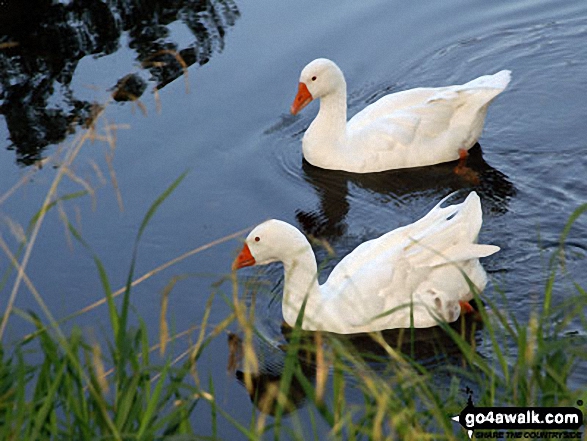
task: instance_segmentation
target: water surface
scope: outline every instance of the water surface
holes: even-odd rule
[[[581,1],[462,2],[454,0],[423,5],[393,1],[294,2],[246,1],[210,2],[177,1],[165,7],[157,2],[62,2],[61,11],[46,5],[41,18],[60,40],[52,46],[44,36],[35,39],[39,21],[15,6],[0,12],[3,23],[19,21],[0,37],[0,43],[20,40],[21,46],[0,49],[0,189],[2,194],[32,168],[25,167],[56,152],[61,141],[67,145],[94,105],[107,102],[117,81],[133,73],[145,87],[139,102],[108,103],[104,117],[118,125],[113,163],[125,210],[121,211],[111,184],[100,186],[94,199],[78,199],[65,205],[66,214],[78,222],[84,237],[105,262],[114,286],[124,285],[136,230],[151,201],[188,167],[189,175],[153,219],[141,244],[137,275],[191,249],[269,218],[283,219],[316,236],[327,239],[339,259],[362,242],[421,217],[445,195],[458,190],[456,201],[474,188],[483,197],[484,221],[480,242],[499,245],[502,251],[483,260],[493,282],[485,292],[523,321],[540,308],[549,255],[557,248],[560,233],[571,212],[586,200],[587,139],[585,95],[587,90],[587,6]],[[318,170],[302,161],[300,138],[318,110],[314,103],[295,118],[288,113],[302,66],[320,55],[335,60],[347,76],[350,116],[382,95],[407,88],[460,83],[507,68],[514,73],[509,87],[490,107],[484,132],[473,154],[472,165],[482,178],[477,186],[452,174],[452,165],[364,176]],[[65,316],[102,297],[100,286],[92,261],[78,244],[70,247],[57,211],[46,219],[27,271],[57,317]],[[133,304],[157,336],[160,294],[173,274],[194,274],[173,289],[169,314],[175,330],[184,330],[200,321],[212,284],[227,275],[240,242],[233,240],[196,255],[138,286],[133,293]],[[213,377],[221,404],[244,422],[250,419],[251,404],[244,388],[225,371],[228,345],[220,338],[210,347],[199,371]],[[280,271],[278,266],[244,271],[240,279],[261,277],[268,287],[257,298],[258,321],[270,340],[281,343]],[[48,166],[34,173],[32,182],[0,206],[0,214],[25,225],[41,204],[55,170]],[[580,217],[569,235],[567,268],[578,284],[587,287],[585,268],[587,220]],[[101,184],[92,160],[109,180],[106,156],[113,151],[98,141],[83,148],[74,172],[96,185]],[[99,308],[77,319],[80,325],[99,331],[107,325],[107,311]],[[13,340],[30,328],[23,320],[13,316],[7,333]],[[38,307],[25,289],[20,289],[16,306],[37,311]],[[218,323],[226,316],[229,308],[220,300],[215,302],[210,321]],[[573,290],[568,282],[556,286],[554,302],[561,303]],[[269,364],[278,367],[281,354],[277,345],[267,348]],[[572,378],[576,388],[587,382],[585,367]],[[15,246],[7,221],[2,223],[2,235]],[[490,358],[492,351],[481,337],[478,351]],[[228,425],[220,430],[222,437],[237,436]],[[61,192],[80,190],[79,185],[70,181]],[[197,423],[206,428],[208,415],[199,415]],[[172,53],[181,53],[186,65],[176,62]],[[506,301],[496,294],[495,285],[505,292]],[[325,249],[317,248],[319,259],[327,258]],[[326,264],[325,277],[337,258]]]

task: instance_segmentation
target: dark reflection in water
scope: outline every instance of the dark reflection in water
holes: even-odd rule
[[[507,212],[510,199],[515,195],[516,191],[514,186],[505,175],[491,166],[483,159],[481,146],[477,143],[469,152],[466,165],[470,172],[464,175],[455,173],[458,161],[419,168],[395,170],[377,173],[359,174],[321,169],[313,166],[304,160],[303,167],[304,179],[314,187],[320,199],[320,205],[316,210],[310,211],[297,210],[296,218],[304,232],[311,235],[330,239],[342,236],[346,230],[345,218],[350,208],[348,197],[350,184],[381,195],[393,200],[420,197],[424,193],[439,200],[452,192],[459,190],[476,191],[482,199],[484,210],[496,214],[502,214]]]
[[[251,400],[260,411],[273,415],[277,409],[277,398],[292,328],[283,323],[281,330],[283,343],[275,347],[259,337],[256,342],[260,365],[257,372],[249,372],[250,382],[248,387],[244,371],[238,367],[238,362],[242,357],[242,341],[235,333],[228,336],[230,353],[229,371],[233,371],[238,381],[246,388]],[[447,369],[451,366],[461,366],[465,359],[457,343],[441,326],[422,329],[395,329],[383,331],[381,336],[391,348],[402,353],[412,360],[431,371]],[[342,335],[326,334],[342,343],[354,355],[359,355],[369,369],[381,376],[394,371],[394,361],[390,359],[385,349],[368,334]],[[315,383],[317,374],[316,351],[317,342],[316,333],[303,331],[296,362],[305,378]],[[449,326],[474,347],[480,346],[482,324],[477,313],[465,315]],[[290,389],[283,409],[284,413],[289,413],[303,406],[306,398],[304,388],[299,379],[294,375],[291,380]]]
[[[240,13],[233,0],[103,0],[75,0],[59,3],[49,0],[5,0],[0,3],[0,114],[4,115],[9,133],[9,149],[15,149],[18,163],[29,165],[40,159],[42,150],[47,146],[59,142],[79,124],[83,124],[91,115],[93,104],[76,98],[71,84],[78,62],[87,55],[104,56],[119,50],[122,35],[128,35],[128,46],[137,53],[137,60],[159,89],[180,76],[189,65],[207,63],[214,52],[223,49],[225,30],[234,24]],[[171,39],[168,25],[179,20],[188,27],[195,39],[182,48]],[[124,101],[140,96],[145,89],[137,78],[125,76],[120,82],[133,85],[132,89],[118,96]]]

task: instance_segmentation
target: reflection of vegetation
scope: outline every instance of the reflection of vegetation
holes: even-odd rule
[[[0,4],[0,114],[4,114],[11,142],[9,148],[17,150],[18,162],[27,165],[38,160],[44,147],[61,141],[74,126],[88,117],[92,103],[76,99],[70,85],[78,62],[87,55],[105,56],[119,49],[122,34],[128,34],[128,47],[137,52],[137,60],[149,73],[157,88],[161,88],[181,75],[187,66],[207,63],[214,52],[223,49],[225,29],[234,24],[240,13],[233,0],[108,0],[104,2],[87,0],[58,3],[48,0],[35,0],[24,3],[13,1]],[[183,48],[171,39],[168,25],[178,20],[187,26],[195,39]]]

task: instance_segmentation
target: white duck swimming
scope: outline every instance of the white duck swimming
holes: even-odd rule
[[[242,250],[233,263],[233,269],[282,261],[285,275],[282,309],[284,320],[293,327],[306,295],[307,301],[302,326],[303,330],[321,330],[344,334],[367,332],[386,329],[411,327],[424,328],[436,325],[439,321],[452,322],[458,319],[462,309],[469,312],[472,307],[467,303],[473,296],[464,274],[479,291],[483,290],[488,278],[478,259],[499,251],[497,246],[475,244],[482,222],[480,198],[472,191],[463,203],[445,207],[440,206],[446,198],[421,219],[409,225],[399,228],[360,245],[337,264],[324,284],[317,283],[317,264],[310,243],[298,229],[283,221],[269,220],[254,228],[247,237]],[[410,316],[413,308],[413,323]]]
[[[377,172],[387,170],[431,165],[460,159],[476,143],[481,134],[488,106],[495,97],[506,88],[510,80],[510,71],[503,70],[493,75],[482,76],[463,85],[432,88],[418,88],[387,95],[365,108],[347,122],[347,98],[346,83],[342,72],[332,60],[320,58],[309,63],[301,72],[298,92],[290,111],[295,115],[314,99],[320,99],[320,111],[305,133],[302,143],[303,155],[308,162],[317,167],[360,173]]]

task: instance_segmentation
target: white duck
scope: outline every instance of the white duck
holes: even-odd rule
[[[497,95],[505,89],[510,80],[511,71],[503,70],[493,75],[482,76],[463,85],[432,88],[418,88],[387,95],[365,108],[347,122],[347,98],[346,83],[342,72],[332,60],[320,58],[309,63],[301,72],[298,93],[291,107],[291,113],[296,114],[314,99],[320,99],[320,111],[305,133],[302,143],[303,155],[308,162],[317,167],[360,173],[377,172],[387,170],[431,165],[455,160],[466,156],[466,152],[476,143],[481,134],[488,106]]]
[[[317,283],[317,264],[310,243],[298,229],[283,221],[269,220],[256,227],[247,237],[242,250],[233,263],[232,270],[259,264],[283,262],[285,277],[282,309],[284,320],[293,327],[306,295],[307,301],[302,326],[303,330],[321,330],[344,334],[410,327],[424,328],[436,325],[439,321],[452,322],[458,319],[462,310],[469,311],[473,308],[467,303],[473,296],[465,275],[480,292],[487,284],[487,276],[478,259],[499,251],[497,246],[475,244],[482,222],[480,198],[472,191],[463,203],[445,207],[440,206],[446,198],[421,219],[409,225],[399,228],[360,245],[337,264],[324,284]]]

